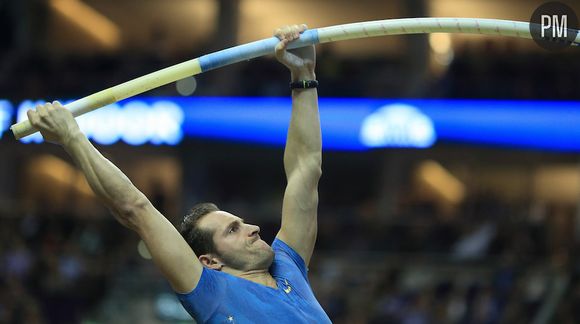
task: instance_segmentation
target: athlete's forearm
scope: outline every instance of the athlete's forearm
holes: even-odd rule
[[[146,198],[132,183],[125,174],[99,152],[82,133],[78,132],[63,144],[64,148],[84,174],[90,186],[94,192],[106,205],[110,209],[118,216],[122,216],[129,213],[130,210],[146,202]],[[130,218],[118,220],[126,226],[135,229],[135,225]]]
[[[318,107],[318,96],[316,88],[310,89],[292,90],[292,113],[288,133],[284,157],[284,164],[287,177],[299,168],[303,171],[312,172],[314,176],[320,172],[322,149],[319,112]],[[310,80],[315,79],[315,75],[313,71],[308,71],[301,73],[292,73],[292,81],[309,79]]]

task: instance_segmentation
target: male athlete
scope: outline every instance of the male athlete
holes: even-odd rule
[[[313,250],[317,233],[318,182],[321,175],[321,138],[316,86],[315,77],[315,46],[288,51],[285,47],[306,29],[305,25],[293,25],[276,30],[275,34],[280,40],[275,51],[277,59],[290,70],[292,83],[292,113],[284,155],[284,166],[287,179],[287,185],[283,201],[281,227],[271,247],[259,237],[260,228],[246,223],[239,217],[219,209],[213,204],[206,203],[195,206],[181,223],[181,235],[173,225],[153,207],[151,203],[118,168],[100,154],[80,131],[71,113],[57,102],[40,105],[28,112],[29,121],[40,130],[45,140],[59,144],[65,149],[85,175],[92,189],[104,202],[121,224],[137,232],[146,244],[156,265],[171,285],[186,309],[200,323],[329,323],[329,319],[313,295],[307,276],[307,269]]]

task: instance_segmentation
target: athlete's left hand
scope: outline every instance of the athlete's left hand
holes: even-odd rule
[[[302,33],[307,29],[307,25],[303,24],[301,25],[292,25],[279,28],[275,30],[274,35],[281,40],[280,41],[275,48],[275,54],[278,61],[285,65],[291,72],[293,81],[302,80],[315,80],[315,75],[314,70],[316,57],[314,45],[304,47],[291,50],[286,50],[289,43],[299,38]]]

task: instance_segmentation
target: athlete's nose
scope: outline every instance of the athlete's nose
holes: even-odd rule
[[[251,228],[249,236],[254,236],[259,234],[260,230],[259,226],[252,225],[248,225],[252,227]]]

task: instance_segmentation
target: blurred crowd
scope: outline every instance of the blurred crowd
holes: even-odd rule
[[[560,240],[568,229],[561,217],[568,218],[573,216],[547,208],[540,217],[530,217],[530,210],[514,208],[492,198],[471,202],[451,216],[438,215],[435,208],[421,204],[404,205],[396,214],[385,218],[372,200],[350,208],[320,207],[320,231],[315,255],[310,266],[311,283],[322,305],[335,323],[529,323],[544,312],[550,300],[557,298],[556,318],[558,323],[575,323],[579,318],[580,294],[577,265],[573,261],[574,244],[568,246]],[[101,318],[103,299],[121,272],[141,267],[153,267],[139,256],[136,249],[138,238],[107,215],[95,220],[84,219],[82,215],[31,213],[0,218],[0,323],[79,323],[83,320]],[[279,223],[273,216],[271,221],[259,222],[265,239],[272,240]],[[229,210],[227,201],[222,208]]]
[[[570,258],[574,246],[564,244],[560,239],[567,230],[557,218],[570,216],[558,215],[558,211],[548,210],[539,218],[530,217],[529,210],[514,208],[493,199],[484,199],[468,203],[453,216],[438,215],[434,206],[417,205],[407,206],[389,220],[377,221],[379,211],[364,205],[341,217],[341,222],[333,218],[338,215],[322,213],[318,249],[337,250],[334,254],[312,265],[315,289],[335,323],[530,323],[539,316],[557,288],[558,282],[568,280],[572,272]],[[579,319],[566,311],[565,307],[575,308],[579,300],[561,298],[558,323],[573,323]]]
[[[106,290],[109,278],[123,265],[123,261],[129,253],[123,249],[127,235],[113,220],[88,221],[79,219],[78,215],[66,215],[34,214],[12,216],[3,215],[0,219],[0,253],[1,257],[0,272],[0,323],[79,323],[102,298]]]

